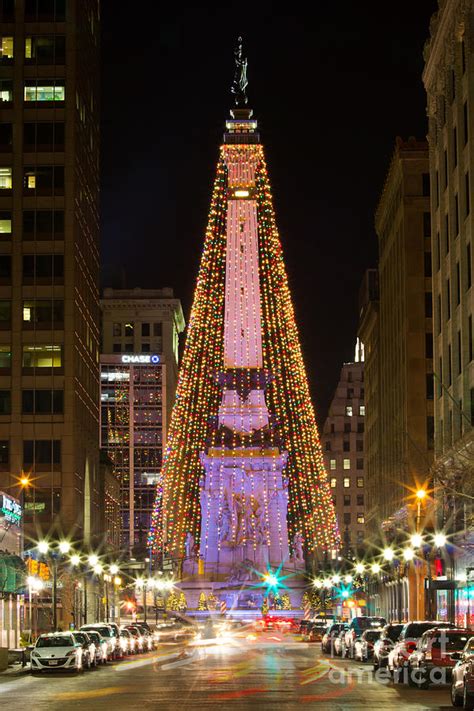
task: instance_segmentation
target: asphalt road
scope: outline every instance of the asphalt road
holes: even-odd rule
[[[433,687],[426,691],[374,680],[370,667],[349,660],[331,659],[321,655],[319,644],[306,644],[291,636],[277,633],[248,639],[235,639],[219,644],[192,647],[162,646],[156,652],[119,662],[78,675],[52,673],[42,676],[0,674],[0,707],[17,711],[45,709],[56,711],[68,709],[90,709],[94,711],[130,709],[150,710],[225,709],[229,708],[269,710],[312,708],[338,710],[364,709],[374,711],[435,709],[445,711],[452,708],[447,687]]]

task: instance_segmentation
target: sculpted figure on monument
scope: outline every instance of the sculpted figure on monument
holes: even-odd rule
[[[187,532],[185,539],[185,556],[187,557],[191,557],[194,555],[195,549],[195,543],[194,536],[189,532]]]
[[[295,534],[293,541],[293,556],[294,560],[302,562],[304,561],[303,546],[303,537],[300,532]]]
[[[230,508],[228,502],[227,496],[228,495],[224,494],[222,507],[217,517],[217,525],[220,532],[220,542],[231,541],[231,536],[232,518]]]

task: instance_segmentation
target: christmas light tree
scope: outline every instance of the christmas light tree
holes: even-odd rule
[[[205,558],[208,530],[215,522],[201,516],[199,488],[204,472],[202,457],[204,452],[219,453],[249,451],[258,452],[275,462],[271,469],[276,473],[284,451],[285,463],[283,474],[288,484],[288,507],[278,509],[278,527],[280,537],[288,537],[293,556],[303,555],[294,550],[294,542],[299,536],[306,552],[318,549],[327,551],[339,547],[339,535],[306,375],[275,216],[263,148],[253,132],[257,122],[250,122],[251,110],[244,110],[245,120],[232,122],[231,139],[221,146],[204,245],[184,351],[163,465],[163,491],[157,492],[149,543],[155,553],[165,550],[174,557],[183,557],[186,535],[201,543],[201,554]],[[259,312],[253,321],[254,339],[260,343],[262,366],[230,367],[224,347],[224,335],[232,317],[225,296],[229,278],[229,220],[240,220],[240,231],[244,233],[243,202],[236,207],[237,212],[229,213],[230,198],[251,201],[245,230],[255,214],[254,236],[256,253],[254,260],[240,245],[245,272],[242,276],[240,311],[258,308]],[[216,425],[223,403],[223,386],[228,392],[239,391],[244,402],[248,391],[264,390],[269,419],[265,426],[243,433],[241,429]],[[240,534],[244,544],[250,537],[249,529],[255,529],[259,513],[256,499],[237,492],[232,494],[232,505],[243,501],[256,512],[246,519]],[[269,537],[271,524],[267,500],[263,502],[265,524],[261,537]],[[245,291],[252,288],[258,290],[257,307]],[[219,536],[222,528],[224,502],[219,509]],[[245,314],[234,315],[234,322],[247,323]],[[250,132],[240,142],[238,134],[240,130]],[[242,327],[242,344],[248,342]],[[235,342],[235,351],[244,347]]]

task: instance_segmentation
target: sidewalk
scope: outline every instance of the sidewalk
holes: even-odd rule
[[[11,680],[15,678],[21,677],[23,675],[28,675],[30,671],[30,663],[28,662],[24,668],[19,664],[10,665],[6,670],[0,673],[0,683]]]

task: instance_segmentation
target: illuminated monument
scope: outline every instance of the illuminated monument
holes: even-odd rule
[[[306,553],[336,549],[339,537],[303,362],[278,233],[276,228],[269,185],[257,124],[246,104],[246,64],[240,43],[236,51],[236,73],[232,89],[236,102],[226,126],[213,193],[208,226],[180,374],[163,467],[163,491],[158,491],[149,542],[156,555],[170,555],[178,562],[189,607],[195,607],[197,592],[211,593],[233,607],[260,606],[264,590],[259,585],[265,572],[283,570],[293,604],[300,602]]]

